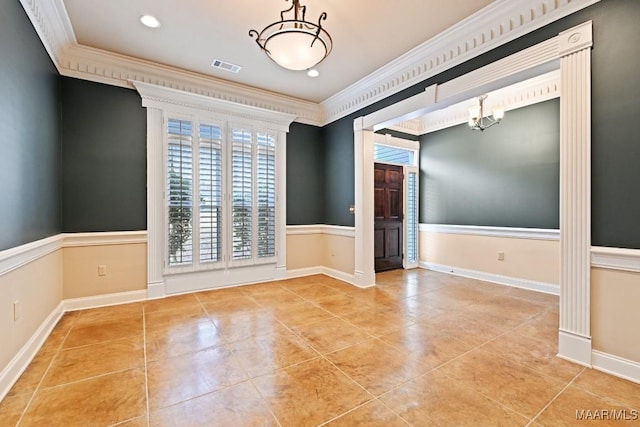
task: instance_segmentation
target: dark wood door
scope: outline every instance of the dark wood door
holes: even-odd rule
[[[374,233],[375,271],[381,271],[402,268],[403,252],[403,167],[375,163],[374,168],[375,214]]]

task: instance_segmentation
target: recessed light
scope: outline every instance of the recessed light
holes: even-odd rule
[[[307,71],[307,75],[310,77],[318,77],[319,75],[319,73],[317,69],[310,69]]]
[[[142,24],[150,28],[157,28],[161,25],[158,19],[156,17],[147,14],[140,17],[140,20]]]

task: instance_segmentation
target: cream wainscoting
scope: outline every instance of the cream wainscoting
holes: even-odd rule
[[[559,294],[560,259],[559,230],[491,227],[425,224],[420,224],[420,262],[422,267],[443,272],[554,294]],[[498,253],[504,254],[504,260],[498,260]]]
[[[63,293],[62,268],[62,238],[58,236],[49,238],[0,252],[0,330],[0,368],[0,400],[2,400],[11,387],[31,361],[54,327],[63,313],[62,297]]]
[[[640,383],[640,330],[637,325],[640,325],[640,250],[594,247],[591,251],[591,322],[593,346],[592,357],[592,364],[594,368]]]
[[[107,305],[121,301],[111,301],[113,294],[120,294],[126,300],[146,298],[147,278],[147,231],[133,232],[77,233],[64,235],[63,252],[63,277],[64,289],[63,298],[68,306],[73,303],[79,308],[84,308],[87,304],[94,305]],[[98,268],[101,264],[106,267],[106,274],[102,276],[98,274]],[[96,301],[99,296],[104,301]]]
[[[324,274],[354,284],[354,253],[355,231],[354,227],[323,225],[307,225],[287,226],[287,277],[298,277],[313,274]]]
[[[143,300],[147,298],[146,283],[146,231],[138,232],[91,233],[61,234],[6,250],[0,252],[0,341],[3,345],[0,349],[0,399],[1,401],[35,355],[65,311]],[[107,265],[107,276],[98,277],[98,265]]]

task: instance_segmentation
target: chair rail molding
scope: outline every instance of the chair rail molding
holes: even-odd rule
[[[472,58],[600,1],[596,0],[497,0],[481,10],[399,57],[338,93],[319,103],[311,102],[235,83],[221,79],[78,44],[63,0],[20,0],[44,46],[61,75],[119,86],[132,88],[131,81],[137,80],[243,104],[295,115],[297,122],[320,126],[328,124]]]
[[[420,223],[419,226],[419,231],[424,232],[429,232],[449,234],[459,234],[483,236],[513,238],[526,239],[559,241],[560,237],[560,230],[550,229],[527,228],[505,227],[481,226],[459,225],[433,224]]]
[[[591,266],[599,268],[626,271],[640,273],[640,249],[631,249],[602,247],[591,247]]]

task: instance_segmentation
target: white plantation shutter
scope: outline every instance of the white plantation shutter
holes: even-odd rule
[[[406,222],[405,256],[404,263],[404,268],[416,268],[419,264],[418,254],[419,234],[418,201],[418,168],[413,166],[407,166],[405,174],[406,178],[405,185],[406,202],[405,210],[406,214],[405,218]]]
[[[223,170],[222,129],[218,126],[201,124],[199,131],[200,146],[199,151],[199,222],[200,262],[204,263],[221,261],[223,256],[222,249],[223,232],[222,227],[223,184],[222,175]]]
[[[231,206],[232,234],[231,243],[232,247],[231,260],[246,260],[252,258],[253,238],[253,181],[252,166],[253,162],[252,145],[252,131],[239,129],[232,129],[231,178]]]
[[[276,148],[278,137],[276,132],[257,131],[249,127],[231,127],[224,122],[204,121],[167,118],[167,150],[166,165],[167,193],[167,273],[176,273],[272,263],[276,262]]]
[[[257,156],[256,154],[257,165],[256,171],[257,175],[257,205],[258,215],[257,222],[258,234],[257,239],[258,249],[257,254],[258,258],[267,258],[276,256],[275,232],[276,190],[276,179],[275,170],[276,158],[275,146],[276,136],[263,133],[257,133]]]
[[[193,258],[192,222],[193,208],[192,204],[193,196],[193,161],[192,134],[193,124],[189,121],[170,119],[168,123],[167,177],[168,227],[168,259],[169,265],[180,265],[192,263]]]

